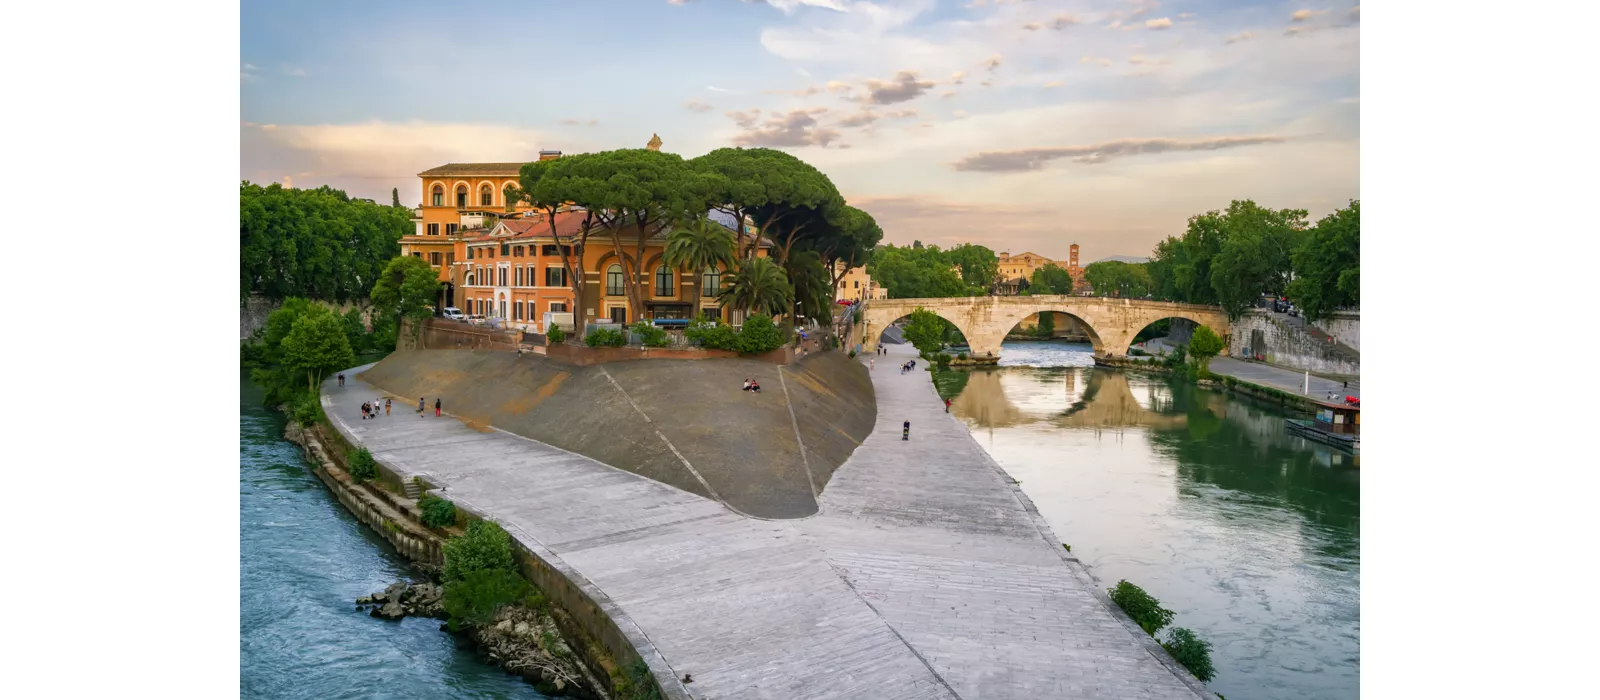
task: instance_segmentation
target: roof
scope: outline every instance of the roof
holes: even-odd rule
[[[499,222],[509,234],[491,236],[487,233],[468,239],[469,242],[480,243],[490,241],[523,240],[539,237],[548,238],[550,234],[550,225],[544,214],[535,212],[524,212],[521,219],[503,219]],[[565,238],[580,232],[586,213],[582,208],[556,212],[556,235]],[[731,230],[732,218],[725,215],[718,217],[714,211],[711,219]],[[770,248],[772,244],[767,240],[762,240],[759,246],[763,248]],[[664,235],[666,228],[655,237]],[[601,229],[597,225],[596,232]]]
[[[519,175],[523,162],[513,163],[454,163],[436,167],[419,173],[418,177],[469,176],[505,176],[514,177]]]

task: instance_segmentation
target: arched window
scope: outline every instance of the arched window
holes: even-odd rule
[[[671,297],[675,295],[674,286],[674,272],[664,265],[658,267],[655,273],[655,296],[660,297]]]
[[[456,192],[457,208],[466,208],[468,205],[468,191],[466,185],[459,185]]]
[[[443,190],[442,186],[436,184],[432,190],[432,206],[443,206]]]
[[[720,291],[720,274],[718,270],[709,266],[704,270],[701,281],[702,291],[702,297],[709,298],[713,298],[717,296]]]
[[[492,190],[489,184],[485,183],[480,190],[480,205],[486,207],[493,205],[493,197]]]
[[[609,296],[625,296],[623,276],[623,272],[621,266],[617,264],[613,264],[607,269],[606,276],[606,294]]]

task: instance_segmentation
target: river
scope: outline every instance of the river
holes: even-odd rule
[[[397,579],[412,577],[405,558],[352,517],[312,473],[297,446],[282,439],[283,418],[261,406],[262,391],[241,374],[240,437],[240,696],[244,698],[418,698],[422,697],[543,698],[532,686],[476,659],[431,619],[409,618],[396,622],[375,619],[355,610],[354,598],[380,590]]]
[[[1218,674],[1208,685],[1231,700],[1342,700],[1359,697],[1359,471],[1350,455],[1284,433],[1282,409],[1146,375],[1094,368],[1089,345],[1054,342],[1006,342],[999,369],[934,373],[942,393],[953,398],[951,410],[1028,494],[1057,535],[1107,588],[1124,578],[1144,588],[1177,613],[1173,626],[1188,627],[1213,644],[1212,658]]]

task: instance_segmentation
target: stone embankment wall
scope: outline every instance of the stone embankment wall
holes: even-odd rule
[[[877,416],[874,395],[867,369],[839,352],[812,353],[787,366],[746,358],[699,361],[653,359],[582,366],[543,356],[483,350],[401,350],[390,355],[360,375],[363,381],[409,400],[442,398],[444,409],[476,426],[492,426],[576,453],[704,497],[719,498],[742,513],[765,518],[805,517],[817,511],[814,491],[820,492],[834,471],[871,431]],[[747,377],[762,385],[759,395],[740,391]],[[712,494],[684,464],[687,460],[713,490]]]
[[[1336,311],[1329,318],[1314,324],[1325,332],[1334,337],[1340,342],[1360,351],[1360,315],[1358,311]]]
[[[282,305],[281,301],[267,298],[257,294],[251,294],[240,306],[241,340],[248,338],[257,330],[264,327],[268,315]],[[362,310],[363,320],[370,325],[369,310],[367,306],[353,302],[333,303],[335,302],[318,301],[330,307],[340,314],[347,313],[350,308],[358,308]]]
[[[1328,375],[1351,376],[1360,374],[1359,358],[1352,358],[1338,351],[1327,342],[1313,337],[1305,332],[1278,322],[1268,312],[1251,309],[1233,321],[1228,345],[1230,353],[1237,357],[1246,357],[1246,348],[1251,355],[1263,355],[1266,362],[1278,366]]]

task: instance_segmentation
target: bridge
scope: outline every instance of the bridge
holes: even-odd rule
[[[1135,336],[1150,323],[1169,318],[1180,318],[1209,327],[1226,340],[1229,332],[1228,318],[1220,307],[1161,301],[1063,295],[1036,295],[873,300],[866,303],[863,312],[865,329],[863,343],[867,351],[876,350],[882,330],[921,307],[954,324],[967,339],[972,356],[999,358],[1003,339],[1020,321],[1044,311],[1062,312],[1077,318],[1085,324],[1096,357],[1124,357]]]

